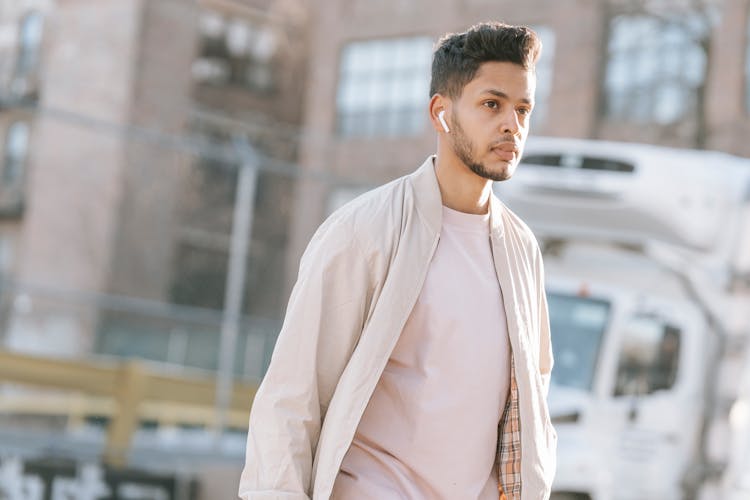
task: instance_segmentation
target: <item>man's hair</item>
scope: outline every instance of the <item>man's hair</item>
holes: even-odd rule
[[[486,62],[510,62],[521,66],[530,71],[534,71],[536,62],[541,52],[542,44],[535,32],[526,26],[514,26],[498,22],[485,22],[473,26],[463,33],[448,33],[441,38],[433,54],[430,96],[439,93],[453,99],[460,97],[463,87],[474,78],[481,65]]]

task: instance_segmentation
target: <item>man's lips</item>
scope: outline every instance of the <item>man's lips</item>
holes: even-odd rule
[[[518,147],[512,142],[505,142],[497,145],[491,148],[493,153],[494,153],[501,159],[507,161],[512,161],[518,152]]]

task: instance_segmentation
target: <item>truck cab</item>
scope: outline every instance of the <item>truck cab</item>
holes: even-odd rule
[[[552,374],[549,402],[551,417],[558,434],[558,469],[555,485],[556,491],[588,493],[591,498],[673,499],[682,498],[681,483],[683,473],[698,461],[697,446],[700,440],[705,385],[709,379],[711,352],[717,349],[712,336],[706,332],[709,327],[700,310],[680,293],[673,276],[633,257],[632,268],[624,268],[624,259],[608,259],[595,249],[572,246],[547,263],[548,283],[547,287],[555,364]],[[615,269],[623,274],[619,280]]]

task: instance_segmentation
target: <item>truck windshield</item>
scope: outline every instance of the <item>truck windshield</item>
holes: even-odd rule
[[[603,334],[609,318],[610,304],[605,300],[554,293],[548,293],[548,300],[553,351],[555,361],[552,373],[552,384],[555,385],[590,391],[592,387]]]

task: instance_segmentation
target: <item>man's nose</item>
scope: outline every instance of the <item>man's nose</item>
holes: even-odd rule
[[[516,112],[513,108],[504,113],[503,114],[501,124],[501,133],[506,134],[516,135],[520,128],[520,123]]]

